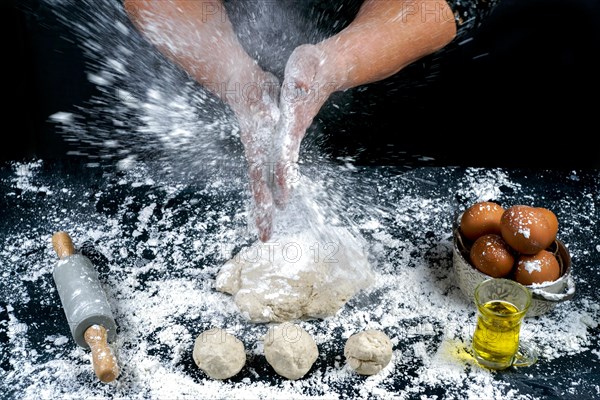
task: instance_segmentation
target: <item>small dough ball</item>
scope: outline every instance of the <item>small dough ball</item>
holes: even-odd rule
[[[496,203],[492,202],[478,202],[470,207],[462,214],[460,222],[460,230],[465,237],[473,241],[486,234],[500,234],[500,221],[505,209]]]
[[[264,351],[267,362],[272,366],[276,373],[290,380],[295,380],[304,376],[311,368],[318,356],[318,349],[316,343],[309,333],[299,326],[288,322],[270,328],[266,335],[263,337],[264,343]]]
[[[473,244],[470,251],[471,263],[481,272],[495,278],[500,278],[509,274],[514,266],[515,259],[512,253],[510,246],[503,240],[501,236],[494,234],[489,234],[479,237]]]
[[[197,366],[213,379],[227,379],[237,374],[243,367],[246,361],[246,355],[244,346],[242,342],[234,336],[219,328],[213,328],[202,333],[196,338],[193,353],[193,358]]]
[[[522,254],[535,254],[551,245],[556,237],[556,232],[554,229],[553,222],[548,220],[546,213],[537,208],[524,205],[518,205],[508,208],[502,215],[500,228],[503,239],[514,249]]]
[[[360,374],[365,375],[373,375],[385,368],[390,361],[392,356],[392,344],[390,339],[384,332],[377,330],[366,330],[349,337],[344,348],[344,354],[350,367]]]
[[[515,280],[524,285],[537,284],[557,280],[560,276],[560,266],[555,256],[550,252],[543,250],[534,255],[523,255],[519,257],[515,274]]]

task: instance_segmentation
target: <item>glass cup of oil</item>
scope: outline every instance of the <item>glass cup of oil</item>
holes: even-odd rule
[[[474,295],[478,311],[477,325],[473,334],[472,347],[475,358],[479,364],[485,367],[498,370],[505,369],[512,366],[519,367],[533,365],[537,360],[537,353],[534,348],[519,340],[521,325],[531,303],[531,292],[525,287],[517,282],[508,279],[492,278],[482,282],[476,287]]]

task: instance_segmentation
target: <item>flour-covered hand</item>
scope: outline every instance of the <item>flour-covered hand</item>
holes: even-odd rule
[[[251,193],[254,201],[253,213],[256,227],[261,241],[267,241],[271,237],[274,205],[271,187],[273,178],[271,156],[274,140],[274,136],[280,113],[277,104],[279,84],[276,78],[272,74],[261,72],[257,80],[245,84],[252,89],[243,92],[244,96],[240,104],[234,104],[231,100],[229,101],[237,117],[240,128],[240,137],[245,149],[245,156],[247,161]]]
[[[276,155],[275,178],[275,188],[274,192],[276,205],[281,208],[287,204],[292,186],[298,177],[297,163],[299,158],[300,144],[313,120],[327,99],[335,90],[336,85],[331,80],[324,65],[328,65],[325,55],[316,45],[302,45],[295,49],[286,64],[284,81],[281,89],[280,102],[281,117],[279,123],[277,133],[278,146]]]

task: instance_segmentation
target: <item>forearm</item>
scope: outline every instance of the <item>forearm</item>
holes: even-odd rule
[[[325,74],[331,81],[327,85],[333,85],[335,90],[342,90],[384,79],[396,73],[409,64],[440,49],[449,43],[456,36],[456,25],[453,13],[445,0],[366,0],[355,19],[348,27],[338,34],[318,44],[317,47],[323,52],[324,62],[323,68],[329,69]]]
[[[232,93],[233,87],[236,83],[253,81],[253,74],[260,70],[253,59],[243,49],[236,36],[220,0],[199,0],[195,1],[183,0],[125,0],[124,5],[129,17],[144,36],[164,54],[180,66],[197,81],[222,98],[228,93]]]

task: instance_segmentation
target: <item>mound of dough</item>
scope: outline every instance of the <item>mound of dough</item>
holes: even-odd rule
[[[216,290],[234,295],[234,300],[243,315],[252,322],[280,322],[316,318],[323,318],[333,315],[357,292],[372,285],[373,279],[370,265],[364,252],[364,245],[348,232],[339,228],[331,228],[332,237],[336,240],[324,241],[303,233],[292,235],[268,243],[256,242],[251,246],[242,250],[222,267],[216,279]]]
[[[344,354],[349,365],[358,373],[364,375],[374,375],[380,371],[390,362],[392,355],[392,344],[389,338],[384,332],[377,330],[368,330],[352,335],[347,341],[344,350]]]
[[[244,346],[242,342],[234,336],[219,328],[213,328],[202,333],[196,338],[193,353],[193,358],[197,366],[213,379],[227,379],[237,374],[242,368],[246,361],[246,355]]]
[[[311,368],[318,356],[318,349],[316,344],[311,335],[299,326],[291,323],[284,323],[271,328],[263,338],[264,342],[264,350],[265,356],[268,362],[279,375],[291,380],[295,380],[304,376]]]

